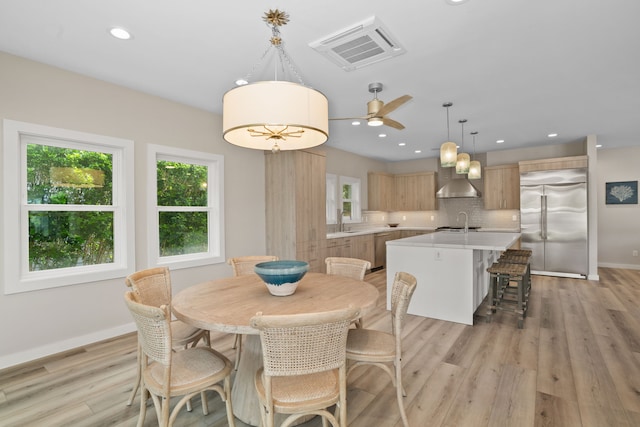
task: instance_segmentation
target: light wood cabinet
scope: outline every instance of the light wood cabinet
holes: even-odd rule
[[[326,236],[326,221],[325,214],[326,192],[325,182],[326,172],[326,158],[324,153],[308,150],[284,151],[276,154],[265,152],[266,239],[267,253],[285,259],[295,259],[309,262],[311,271],[324,272],[324,255]]]
[[[588,168],[588,156],[584,155],[582,156],[576,156],[535,160],[523,161],[519,162],[519,169],[521,173],[549,170],[571,169],[582,168]]]
[[[485,167],[484,172],[484,205],[485,209],[513,209],[515,210],[520,208],[520,172],[517,164]]]
[[[369,173],[368,178],[369,210],[402,211],[437,210],[437,200],[435,196],[437,183],[435,172],[423,172],[425,173],[401,174],[393,175],[381,173]]]
[[[368,210],[375,211],[392,211],[394,186],[394,175],[378,172],[368,172]]]
[[[436,190],[436,176],[435,172],[423,172],[425,173],[405,174],[399,174],[394,176],[395,199],[393,210],[402,211],[437,210],[437,200],[435,196]]]
[[[326,246],[326,257],[344,257],[362,259],[370,262],[373,267],[374,259],[374,238],[373,234],[366,235],[329,239],[328,238]]]
[[[370,235],[357,236],[354,238],[353,247],[353,258],[363,259],[370,262],[373,267],[375,259],[374,258],[375,254],[374,245],[374,238],[373,234],[368,234]]]

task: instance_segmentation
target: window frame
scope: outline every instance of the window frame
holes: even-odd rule
[[[3,229],[4,235],[3,250],[4,294],[13,294],[125,277],[134,271],[135,239],[127,238],[134,235],[134,193],[131,185],[125,185],[133,182],[134,156],[133,141],[125,139],[5,119],[3,123],[4,150],[3,155],[3,210],[4,214]],[[27,144],[43,140],[51,146],[108,153],[112,155],[112,204],[96,207],[80,205],[28,205],[26,187],[27,181],[26,148]],[[29,272],[29,211],[109,211],[114,213],[114,263],[54,269]]]
[[[361,181],[359,178],[344,176],[340,176],[339,181],[338,192],[339,196],[340,210],[343,211],[342,207],[345,201],[352,204],[351,210],[352,214],[350,218],[343,217],[343,223],[358,223],[362,221],[361,204]],[[344,185],[351,185],[353,198],[351,199],[343,199],[342,194],[343,194],[342,189]],[[353,192],[354,186],[358,190]]]
[[[337,203],[338,187],[338,179],[337,175],[326,173],[326,224],[337,224],[337,213],[338,207]]]
[[[152,144],[147,144],[147,188],[148,226],[147,230],[148,236],[147,243],[148,263],[150,267],[165,266],[175,269],[179,269],[221,263],[225,262],[224,204],[224,156],[215,154]],[[169,207],[158,207],[157,202],[157,160],[171,161],[208,166],[207,199],[208,207],[192,207],[186,208],[177,206]],[[159,213],[169,211],[208,212],[208,239],[209,243],[207,252],[168,256],[160,257],[159,232]]]

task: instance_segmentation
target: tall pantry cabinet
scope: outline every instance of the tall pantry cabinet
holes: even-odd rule
[[[308,262],[310,267],[309,271],[324,272],[324,247],[326,239],[326,157],[324,153],[311,150],[293,150],[275,153],[265,152],[266,238],[267,254],[277,256],[281,259],[294,259]]]

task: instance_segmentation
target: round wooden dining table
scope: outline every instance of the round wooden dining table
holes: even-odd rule
[[[372,285],[366,282],[341,276],[316,273],[307,273],[302,279],[293,295],[281,297],[271,295],[258,275],[254,274],[224,278],[198,284],[178,292],[172,299],[172,311],[177,318],[186,323],[204,329],[246,335],[238,368],[234,381],[232,392],[233,414],[244,423],[256,426],[260,425],[260,411],[254,384],[255,373],[262,365],[262,351],[258,331],[250,326],[250,320],[256,313],[261,312],[266,315],[311,313],[337,310],[350,307],[360,308],[361,317],[375,307],[379,294],[378,290]]]

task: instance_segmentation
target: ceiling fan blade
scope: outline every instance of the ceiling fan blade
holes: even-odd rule
[[[376,115],[379,116],[384,116],[388,114],[413,98],[409,95],[404,95],[400,97],[393,100],[388,103],[384,104],[378,111]]]
[[[382,117],[383,124],[390,127],[394,128],[398,130],[401,130],[405,128],[405,126],[398,122],[387,117]]]
[[[329,118],[329,120],[365,120],[371,117],[369,116],[365,116],[363,117],[351,117],[333,118]]]

